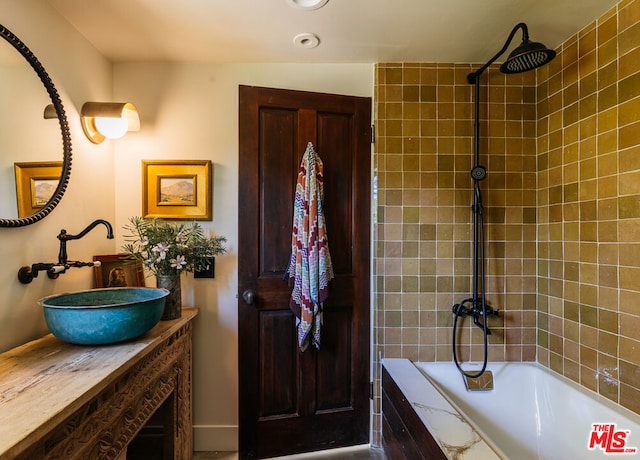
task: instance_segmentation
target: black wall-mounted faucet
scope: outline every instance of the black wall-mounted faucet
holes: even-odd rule
[[[457,316],[465,317],[468,316],[472,316],[474,324],[481,329],[486,329],[487,334],[491,336],[491,330],[486,326],[487,316],[494,316],[498,317],[500,314],[499,310],[493,308],[485,303],[484,298],[477,299],[469,298],[457,304],[453,305],[452,311]],[[471,304],[471,307],[464,307],[467,303]],[[482,317],[482,322],[478,319]]]
[[[18,278],[21,283],[27,284],[37,277],[39,271],[46,271],[49,279],[56,279],[61,273],[65,273],[68,268],[75,267],[99,266],[100,262],[92,262],[68,261],[66,245],[67,241],[72,240],[77,240],[83,237],[99,224],[105,225],[107,232],[107,239],[114,239],[113,229],[111,225],[108,221],[102,219],[98,219],[89,224],[86,228],[76,235],[69,234],[63,228],[57,236],[60,242],[60,246],[57,263],[36,263],[29,266],[24,266],[19,269],[18,274]]]
[[[60,246],[58,258],[58,263],[65,266],[67,263],[67,257],[66,242],[70,240],[77,240],[83,237],[99,224],[103,224],[107,229],[107,239],[114,239],[113,230],[111,224],[105,220],[99,219],[89,224],[86,228],[76,235],[69,235],[65,229],[61,229],[60,233],[57,236],[60,242]]]

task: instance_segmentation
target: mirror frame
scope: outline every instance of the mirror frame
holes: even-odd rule
[[[63,159],[62,172],[58,185],[49,201],[35,213],[27,217],[14,219],[8,219],[0,218],[0,227],[17,227],[29,225],[39,221],[49,214],[57,205],[61,200],[69,182],[71,167],[71,143],[70,130],[64,109],[59,95],[51,79],[41,64],[35,56],[23,42],[19,38],[6,28],[0,24],[0,35],[8,42],[23,56],[39,77],[49,95],[55,109],[60,126],[63,145]]]

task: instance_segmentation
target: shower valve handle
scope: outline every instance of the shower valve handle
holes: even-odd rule
[[[494,316],[498,317],[500,314],[499,310],[497,309],[493,309],[492,307],[488,306],[486,306],[486,316]],[[480,314],[482,314],[482,309],[480,309]]]

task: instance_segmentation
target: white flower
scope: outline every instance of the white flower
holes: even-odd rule
[[[187,242],[188,238],[184,231],[180,231],[176,236],[175,241],[176,239],[176,242],[183,245]]]
[[[166,258],[167,252],[169,248],[163,243],[158,243],[152,250],[157,253],[158,253],[158,260],[163,260]]]
[[[187,263],[184,256],[181,255],[177,255],[175,259],[171,259],[171,266],[172,268],[176,268],[177,270],[181,270]]]

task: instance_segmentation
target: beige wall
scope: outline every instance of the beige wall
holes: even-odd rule
[[[85,100],[103,100],[111,97],[111,65],[81,36],[45,2],[37,0],[0,0],[2,14],[1,23],[19,37],[40,61],[51,77],[61,97],[70,125],[73,150],[73,171],[65,197],[55,210],[41,222],[22,228],[0,228],[0,254],[3,262],[0,266],[0,277],[3,287],[0,291],[0,350],[5,350],[47,333],[40,307],[36,303],[37,299],[49,294],[92,287],[93,273],[91,269],[74,269],[54,281],[42,274],[29,285],[20,284],[16,278],[19,267],[37,262],[56,262],[58,253],[57,235],[63,227],[71,233],[77,233],[94,219],[103,218],[115,223],[115,202],[113,190],[113,159],[111,145],[95,146],[83,137],[77,113]],[[93,254],[114,252],[114,242],[106,239],[103,227],[92,232],[82,239],[68,243],[69,257],[76,260],[90,260]],[[62,144],[59,131],[49,146],[52,161],[62,159]],[[17,142],[12,151],[18,152],[32,143],[27,140]],[[10,161],[32,161],[23,154]],[[22,113],[14,108],[13,117],[35,115]],[[42,117],[42,106],[36,115]]]
[[[214,165],[214,186],[213,221],[202,223],[206,231],[224,235],[228,238],[228,254],[216,258],[216,276],[214,280],[183,277],[183,303],[200,307],[200,315],[196,318],[194,342],[194,429],[196,450],[233,450],[237,448],[238,400],[237,343],[237,312],[238,130],[238,86],[242,84],[365,96],[373,96],[373,65],[237,64],[116,64],[114,71],[115,98],[133,102],[140,110],[142,130],[118,141],[115,148],[116,223],[120,228],[131,215],[139,215],[141,211],[141,159],[211,159]]]
[[[490,318],[489,359],[535,360],[636,412],[640,412],[640,268],[640,157],[639,153],[640,79],[640,0],[623,1],[558,48],[558,58],[536,72],[503,77],[494,65],[483,78],[481,163],[488,167],[489,175],[483,183],[486,209],[487,297],[492,306],[503,311],[501,319]],[[479,66],[401,63],[376,65],[376,120],[377,224],[375,228],[375,321],[376,357],[401,357],[428,361],[451,360],[451,305],[469,296],[472,183],[469,175],[472,159],[472,86],[467,83],[466,74]],[[482,360],[482,332],[465,321],[459,341],[461,357]]]

